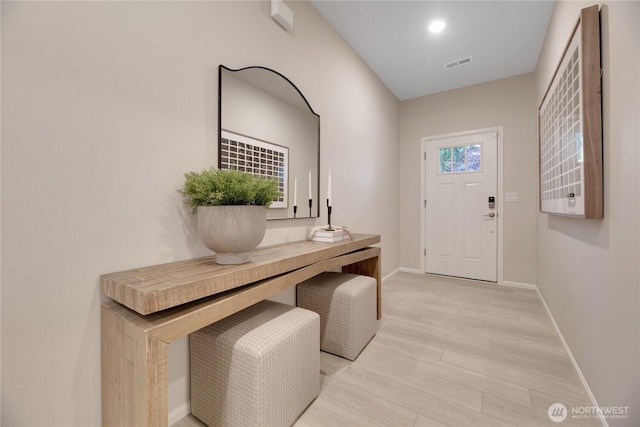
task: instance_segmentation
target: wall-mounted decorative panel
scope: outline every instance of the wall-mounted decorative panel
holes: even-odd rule
[[[601,97],[600,37],[598,5],[582,9],[580,16],[541,104],[539,110],[540,190],[540,210],[545,213],[570,216],[587,219],[603,219],[603,173],[602,150]]]

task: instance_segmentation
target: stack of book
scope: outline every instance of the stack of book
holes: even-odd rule
[[[311,240],[315,241],[328,242],[333,242],[345,240],[349,240],[350,238],[348,234],[342,229],[338,230],[316,230]]]

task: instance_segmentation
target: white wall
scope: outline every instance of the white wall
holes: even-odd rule
[[[193,221],[177,195],[185,171],[205,168],[215,161],[217,126],[217,68],[220,63],[232,68],[259,64],[279,71],[296,83],[321,118],[321,174],[332,168],[335,223],[351,226],[354,231],[383,234],[383,275],[398,267],[398,137],[399,103],[308,2],[288,2],[295,14],[295,32],[287,33],[270,19],[268,1],[255,2],[2,2],[2,331],[2,421],[4,425],[100,425],[100,294],[97,280],[100,274],[207,254],[195,236]],[[170,409],[180,411],[187,398],[187,340],[180,340],[169,347]],[[303,238],[309,226],[326,222],[325,211],[320,221],[278,221],[269,223],[264,245]],[[326,182],[322,182],[321,192],[326,195]]]
[[[603,139],[605,220],[580,220],[538,214],[538,285],[599,405],[604,406],[630,406],[630,419],[608,421],[611,426],[640,424],[640,377],[638,363],[640,359],[639,262],[640,208],[638,163],[640,138],[640,2],[603,2],[601,13],[602,55]],[[565,1],[556,4],[536,70],[537,102],[541,102],[542,98],[579,14],[579,10],[594,3]]]
[[[537,172],[535,82],[531,73],[523,75],[409,100],[401,101],[400,116],[400,170],[401,206],[400,257],[403,267],[419,269],[421,264],[420,234],[422,201],[420,186],[421,138],[425,137],[499,126],[504,127],[503,153],[504,174],[503,179],[504,192],[518,192],[518,203],[504,203],[504,195],[497,195],[497,203],[503,203],[504,281],[528,284],[536,284],[535,258],[536,254],[535,232],[537,203]]]

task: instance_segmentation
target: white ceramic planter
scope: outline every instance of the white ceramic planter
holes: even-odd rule
[[[216,263],[221,264],[241,264],[251,261],[251,253],[263,239],[266,229],[266,207],[244,205],[242,206],[199,206],[197,212],[197,221],[199,237],[206,247],[216,252]]]

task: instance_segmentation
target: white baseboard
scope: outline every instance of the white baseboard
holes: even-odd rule
[[[420,272],[419,270],[408,269],[403,267],[399,267],[394,270],[393,271],[382,278],[383,281],[387,279],[393,275],[399,272],[421,273]]]
[[[503,279],[503,281],[499,283],[499,285],[504,286],[517,288],[526,289],[537,290],[537,286],[533,284],[517,282],[509,281],[504,281]]]
[[[536,286],[535,288],[545,308],[566,351],[589,398],[593,407],[599,407],[595,397],[592,392],[585,378],[564,337],[554,318],[552,313],[542,295],[539,289]],[[600,420],[602,427],[609,427],[607,420],[601,416]]]
[[[400,270],[399,268],[394,270],[393,271],[382,278],[382,282],[383,281],[387,279],[391,276],[393,275]]]
[[[403,267],[399,267],[396,271],[401,272],[403,272],[415,274],[425,274],[424,271],[422,271],[419,269]]]
[[[168,425],[170,426],[176,423],[185,417],[190,414],[190,401],[188,401],[183,403],[179,406],[170,411],[168,415]]]

